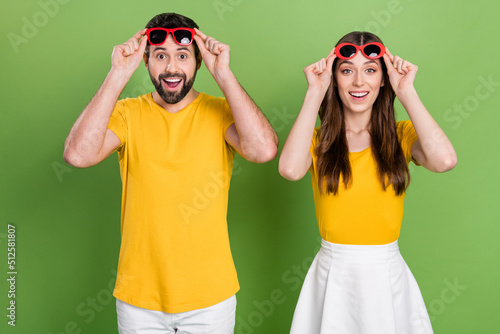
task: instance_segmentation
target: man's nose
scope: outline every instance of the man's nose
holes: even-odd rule
[[[177,64],[175,59],[171,58],[167,61],[167,65],[165,69],[166,72],[175,72],[177,68]]]

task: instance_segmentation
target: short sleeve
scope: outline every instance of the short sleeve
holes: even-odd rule
[[[310,151],[312,158],[312,162],[310,168],[309,166],[309,170],[311,173],[313,172],[316,159],[316,148],[318,141],[318,134],[320,127],[316,127],[314,131],[311,143]]]
[[[224,98],[220,98],[222,101],[223,122],[223,131],[224,135],[230,125],[234,123],[234,120],[232,112],[230,107],[226,99]]]
[[[400,121],[396,123],[396,128],[399,141],[404,155],[407,162],[413,161],[416,165],[420,165],[413,157],[411,154],[411,150],[413,145],[418,139],[418,137],[411,121],[409,119],[404,121]]]
[[[126,142],[127,132],[127,128],[128,130],[125,114],[125,104],[124,100],[119,100],[116,104],[114,109],[111,115],[110,120],[108,124],[108,128],[115,133],[121,142],[122,147]]]

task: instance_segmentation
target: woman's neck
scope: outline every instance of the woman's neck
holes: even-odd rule
[[[364,112],[354,112],[344,111],[344,117],[345,121],[346,131],[357,133],[364,131],[370,131],[371,110],[368,110]]]

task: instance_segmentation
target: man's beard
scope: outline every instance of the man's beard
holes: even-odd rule
[[[166,103],[171,104],[176,104],[183,100],[183,99],[191,89],[195,80],[197,71],[196,70],[191,80],[187,81],[185,74],[180,74],[166,73],[159,75],[158,80],[157,80],[149,73],[154,86],[156,90],[160,96]],[[179,92],[165,91],[162,86],[162,80],[168,78],[172,78],[170,77],[181,78],[183,84],[182,88]]]

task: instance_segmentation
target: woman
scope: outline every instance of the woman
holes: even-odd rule
[[[300,180],[309,169],[311,173],[317,219],[322,239],[322,246],[309,270],[303,285],[292,323],[291,334],[360,333],[432,333],[430,321],[418,285],[400,254],[397,243],[403,214],[404,196],[410,180],[408,165],[410,161],[436,172],[446,172],[456,165],[456,154],[451,143],[421,102],[413,85],[418,67],[390,53],[377,36],[366,32],[352,32],[343,37],[327,57],[305,68],[308,88],[303,105],[281,153],[279,165],[280,174],[288,180]],[[394,101],[396,95],[412,120],[395,122]],[[314,128],[318,112],[322,126]]]

